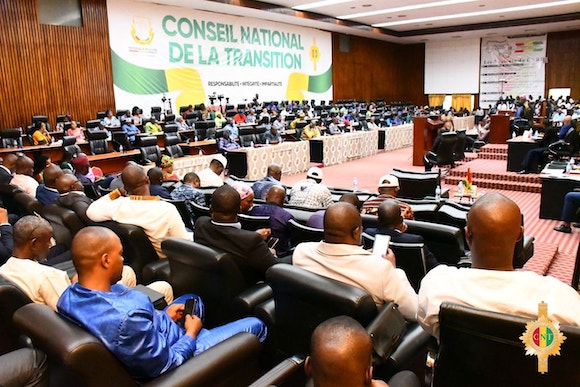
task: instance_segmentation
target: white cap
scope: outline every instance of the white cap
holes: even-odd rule
[[[321,168],[317,167],[311,167],[308,171],[306,176],[310,178],[322,180],[323,176],[323,173]]]
[[[378,186],[380,188],[397,188],[399,187],[399,183],[398,178],[393,175],[389,174],[381,177],[379,181]]]
[[[219,154],[214,154],[211,159],[210,162],[214,160],[216,160],[220,162],[223,166],[225,169],[227,166],[227,161],[226,157],[221,154],[217,153]]]

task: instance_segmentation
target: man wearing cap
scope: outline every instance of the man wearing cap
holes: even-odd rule
[[[223,155],[219,154],[214,154],[212,158],[208,167],[198,172],[198,176],[200,180],[200,187],[218,187],[224,185],[221,175],[227,165],[227,159]]]
[[[290,123],[289,128],[292,129],[296,129],[297,123],[300,122],[305,121],[305,114],[303,113],[301,113],[298,118],[295,119]]]
[[[293,187],[291,191],[289,204],[292,205],[313,208],[325,208],[332,204],[332,196],[328,188],[320,183],[321,183],[323,176],[322,170],[317,167],[311,167],[307,173],[307,179],[297,182]]]
[[[379,180],[378,187],[379,196],[368,200],[363,204],[362,213],[365,214],[377,215],[379,206],[385,199],[395,199],[401,209],[401,214],[404,219],[414,219],[413,211],[409,205],[396,199],[397,194],[399,190],[399,183],[398,178],[390,174],[382,176]]]

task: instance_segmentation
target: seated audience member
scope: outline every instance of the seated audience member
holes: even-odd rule
[[[299,113],[301,114],[289,124],[289,128],[292,129],[296,129],[297,127],[298,122],[305,122],[305,117],[307,116],[303,113]]]
[[[278,129],[272,125],[269,130],[267,130],[264,134],[264,135],[263,139],[265,143],[274,144],[280,143],[282,139]]]
[[[0,207],[0,265],[7,261],[6,260],[12,256],[13,244],[13,226],[9,223],[8,216],[8,211],[4,208]]]
[[[109,109],[105,112],[106,116],[101,120],[101,124],[106,128],[114,128],[122,126],[118,118],[114,115],[113,116],[113,111]]]
[[[63,158],[61,162],[60,168],[64,171],[67,170],[74,174],[75,171],[72,162],[73,158],[73,154],[71,151],[63,149]]]
[[[36,196],[36,191],[39,185],[39,183],[33,178],[34,170],[34,162],[29,156],[22,155],[16,160],[15,167],[15,173],[13,178],[11,184],[19,187],[25,192],[32,196]]]
[[[321,387],[347,386],[368,387],[420,387],[421,385],[416,375],[409,371],[402,371],[394,375],[389,381],[388,385],[381,380],[374,380],[372,363],[373,345],[371,337],[359,322],[348,316],[338,316],[327,320],[319,325],[312,334],[310,355],[306,358],[304,366],[307,377],[311,379],[314,386]]]
[[[558,141],[558,132],[551,124],[550,119],[544,119],[543,123],[544,125],[544,136],[538,148],[531,149],[527,152],[522,162],[522,169],[519,174],[535,173],[540,169],[541,169],[546,162],[544,153],[547,153],[549,145],[557,141]],[[532,170],[532,166],[536,166],[536,170]]]
[[[215,113],[215,118],[214,120],[216,129],[221,129],[223,125],[227,122],[225,118],[223,117],[222,113],[218,111],[218,112]]]
[[[388,235],[391,237],[391,241],[397,243],[425,243],[422,236],[408,233],[406,234],[407,226],[404,222],[399,205],[395,200],[388,199],[379,205],[378,210],[378,228],[368,228],[364,230],[369,235],[374,236],[377,234]],[[433,254],[425,246],[425,258],[427,271],[430,270],[439,264],[439,263]]]
[[[557,227],[553,229],[556,231],[566,233],[571,233],[571,223],[580,207],[580,191],[576,191],[567,193],[564,200],[564,205],[561,216],[563,223]],[[576,223],[572,226],[579,229],[580,223]]]
[[[174,189],[171,193],[171,198],[174,200],[184,200],[189,212],[193,216],[194,212],[191,203],[195,203],[200,206],[207,207],[204,193],[199,189],[200,184],[200,180],[197,174],[193,172],[189,172],[184,176],[183,180],[183,184]]]
[[[379,127],[375,122],[375,118],[376,117],[372,116],[369,119],[368,123],[367,121],[367,127],[370,131],[371,130],[379,129]]]
[[[93,201],[93,200],[85,195],[83,185],[81,184],[76,176],[71,174],[63,174],[56,182],[56,187],[59,193],[59,196],[56,200],[56,204],[69,209],[75,212],[85,225],[88,225],[94,223],[86,216],[86,211]]]
[[[227,125],[223,126],[223,130],[228,130],[230,131],[230,135],[233,139],[237,139],[239,136],[239,130],[234,121],[231,117],[227,117],[226,120],[226,124]]]
[[[301,140],[309,140],[313,138],[320,137],[321,135],[317,120],[312,120],[311,122],[302,129]]]
[[[0,355],[0,363],[3,367],[0,367],[0,385],[8,387],[14,386],[39,387],[44,387],[49,386],[49,377],[47,357],[44,353],[38,350],[30,348],[22,348]]]
[[[278,253],[284,253],[290,249],[290,234],[288,226],[289,220],[294,219],[293,215],[283,208],[286,192],[284,187],[277,185],[272,185],[267,192],[265,197],[266,203],[255,206],[249,211],[249,215],[258,216],[270,216],[271,236],[279,239],[278,243],[275,248]]]
[[[397,303],[402,314],[408,320],[415,320],[418,304],[417,296],[409,282],[404,271],[396,268],[395,257],[391,250],[384,252],[371,252],[363,249],[360,245],[362,229],[362,220],[360,214],[352,204],[342,202],[331,205],[327,210],[324,217],[324,240],[319,242],[309,242],[301,243],[295,248],[292,259],[294,265],[322,276],[334,279],[363,289],[371,295],[379,308],[386,302],[393,301]]]
[[[102,177],[102,171],[98,168],[92,168],[87,155],[83,153],[79,153],[76,158],[73,159],[73,165],[75,169],[75,175],[84,186],[95,184],[105,189],[108,189],[113,178],[112,176]]]
[[[127,165],[122,172],[122,179],[125,189],[129,196],[121,196],[119,191],[114,191],[107,195],[103,196],[91,204],[87,210],[86,214],[89,219],[95,222],[101,222],[111,220],[121,223],[135,225],[142,228],[148,237],[160,258],[167,258],[161,249],[161,242],[168,237],[178,237],[186,239],[192,239],[187,232],[179,212],[173,204],[163,201],[159,197],[151,196],[149,180],[142,167],[134,165]]]
[[[184,119],[188,119],[188,114],[193,113],[194,111],[192,104],[188,105],[187,109],[183,111],[182,115]]]
[[[42,218],[35,216],[26,216],[17,221],[14,227],[14,247],[13,254],[4,265],[0,266],[0,275],[16,285],[34,302],[47,305],[56,311],[56,306],[58,299],[62,293],[71,282],[66,272],[47,265],[42,264],[38,261],[45,261],[49,254],[52,236],[52,228],[48,222]],[[169,303],[174,299],[171,287],[167,282],[159,281],[149,287],[164,294]],[[122,269],[122,283],[134,287],[136,283],[135,271],[125,265]]]
[[[56,165],[52,165],[45,168],[43,173],[43,177],[44,183],[40,184],[37,188],[36,193],[36,198],[44,205],[50,204],[54,202],[59,195],[58,191],[56,188],[56,182],[58,178],[64,174],[64,173],[60,167]]]
[[[244,113],[243,108],[242,110],[238,110],[236,114],[232,117],[236,124],[238,124],[245,123],[247,118],[245,114]]]
[[[72,247],[73,260],[78,274],[78,281],[65,290],[58,302],[58,312],[94,335],[110,350],[125,367],[133,378],[142,381],[155,377],[182,364],[188,359],[240,332],[250,332],[264,342],[266,336],[266,327],[259,319],[252,317],[246,318],[209,330],[202,328],[202,319],[204,315],[204,308],[199,297],[187,294],[181,297],[163,311],[155,310],[150,300],[145,294],[116,283],[120,279],[123,262],[123,249],[119,239],[111,230],[101,227],[86,227],[73,238]],[[185,299],[198,298],[198,305],[193,315],[185,315],[183,327],[176,323],[183,314]]]
[[[254,109],[250,109],[249,113],[248,114],[245,118],[245,123],[251,124],[255,124],[257,120],[257,118],[256,113]]]
[[[177,116],[174,122],[177,126],[179,131],[189,130],[190,128],[190,127],[187,123],[182,116]]]
[[[147,122],[145,126],[145,130],[146,132],[151,134],[162,133],[163,131],[161,127],[157,121],[155,117],[151,117],[149,122]]]
[[[277,131],[278,132],[284,131],[285,127],[284,128],[284,124],[282,121],[282,117],[281,115],[277,115],[275,119],[272,123],[272,128],[275,128]]]
[[[240,196],[236,190],[228,185],[224,185],[214,191],[210,206],[211,219],[207,217],[200,217],[195,224],[194,241],[204,245],[225,251],[233,255],[236,263],[244,275],[248,283],[253,283],[264,280],[266,269],[279,262],[276,257],[268,247],[264,240],[270,235],[263,231],[258,232],[241,229],[237,214],[240,209]]]
[[[444,126],[440,130],[438,135],[435,139],[431,150],[426,153],[423,158],[424,167],[426,172],[431,171],[433,166],[437,164],[437,154],[440,144],[442,140],[442,134],[449,132],[454,131],[452,121],[448,120],[444,122]]]
[[[442,302],[447,301],[489,311],[511,314],[536,320],[538,313],[538,304],[543,301],[548,304],[549,317],[552,321],[570,325],[580,326],[580,295],[568,285],[550,276],[542,276],[530,271],[513,271],[513,254],[516,243],[523,237],[523,228],[521,224],[521,213],[516,203],[498,193],[489,193],[476,201],[468,213],[465,235],[470,248],[472,264],[472,268],[459,268],[441,265],[430,271],[422,280],[419,295],[419,309],[417,317],[420,324],[437,338],[439,337],[439,310]]]
[[[331,122],[328,127],[329,133],[332,135],[341,134],[342,132],[341,128],[339,126],[339,122],[338,117],[333,117]]]
[[[171,199],[170,192],[163,185],[163,171],[159,168],[155,167],[151,168],[147,171],[147,177],[149,178],[150,186],[150,194],[153,196],[158,196],[165,199]]]
[[[324,225],[323,221],[325,212],[327,210],[320,210],[313,213],[309,218],[307,222],[307,226],[319,229],[323,229]],[[347,193],[340,196],[339,202],[346,202],[351,204],[355,206],[360,213],[362,205],[357,195],[353,193]]]
[[[307,173],[307,179],[299,181],[292,187],[289,204],[292,205],[313,208],[325,208],[332,204],[332,196],[328,188],[321,184],[323,175],[321,169],[317,167],[311,167]]]
[[[49,155],[42,153],[43,154],[38,154],[34,156],[33,178],[40,183],[44,182],[43,181],[43,172],[47,167],[52,165],[52,161]]]
[[[14,153],[10,153],[2,155],[2,160],[0,164],[0,184],[10,184],[13,178],[13,173],[15,169],[18,158]]]
[[[252,189],[256,198],[260,199],[264,199],[268,191],[271,187],[275,185],[282,186],[281,182],[282,170],[280,166],[276,164],[269,164],[267,171],[267,176],[262,179],[258,180],[252,185]]]
[[[231,134],[230,130],[224,128],[223,132],[223,136],[219,139],[217,147],[219,152],[226,153],[229,151],[233,150],[241,148],[240,147],[240,146],[235,140],[231,138]]]
[[[404,219],[414,219],[414,215],[410,206],[402,201],[396,200],[396,197],[399,190],[399,182],[397,177],[392,175],[384,175],[379,179],[378,190],[379,196],[365,201],[362,208],[362,213],[365,214],[377,215],[379,205],[384,201],[388,199],[395,199],[401,209],[401,214]]]
[[[206,168],[198,172],[198,176],[200,179],[200,187],[204,188],[207,187],[218,187],[224,185],[221,175],[227,165],[227,160],[222,154],[217,154],[213,155],[208,168]]]
[[[36,125],[36,129],[33,134],[32,137],[33,141],[33,145],[47,145],[52,144],[53,140],[48,131],[45,122],[37,122]]]
[[[136,139],[136,134],[142,133],[141,132],[133,122],[133,119],[129,117],[130,118],[126,118],[124,123],[122,127],[122,131],[126,134],[128,139],[131,144],[134,144]]]
[[[166,180],[179,181],[179,178],[175,172],[174,174],[174,159],[167,155],[163,155],[160,162],[160,167],[163,173],[163,180]]]
[[[237,191],[240,196],[240,208],[239,212],[243,214],[247,214],[254,206],[254,193],[250,185],[244,182],[240,181],[234,181],[230,186]]]
[[[85,137],[83,128],[78,126],[76,121],[71,121],[71,125],[69,129],[67,131],[67,135],[70,136],[74,136],[76,139],[76,141],[84,141]]]

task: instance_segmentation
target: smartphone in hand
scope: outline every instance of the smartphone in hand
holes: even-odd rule
[[[388,235],[376,234],[375,236],[375,240],[373,246],[373,253],[381,256],[387,253],[391,237]]]
[[[280,238],[270,237],[267,243],[268,247],[274,249],[275,249],[275,247],[278,243]]]
[[[186,315],[190,315],[193,316],[197,305],[198,300],[195,298],[191,298],[187,300],[186,301],[185,306],[181,320],[182,323],[186,322],[185,321]]]

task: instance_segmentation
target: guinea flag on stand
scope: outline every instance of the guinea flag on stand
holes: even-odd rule
[[[467,192],[471,192],[472,186],[472,174],[471,169],[469,166],[466,177],[464,180],[464,185],[465,189]]]

